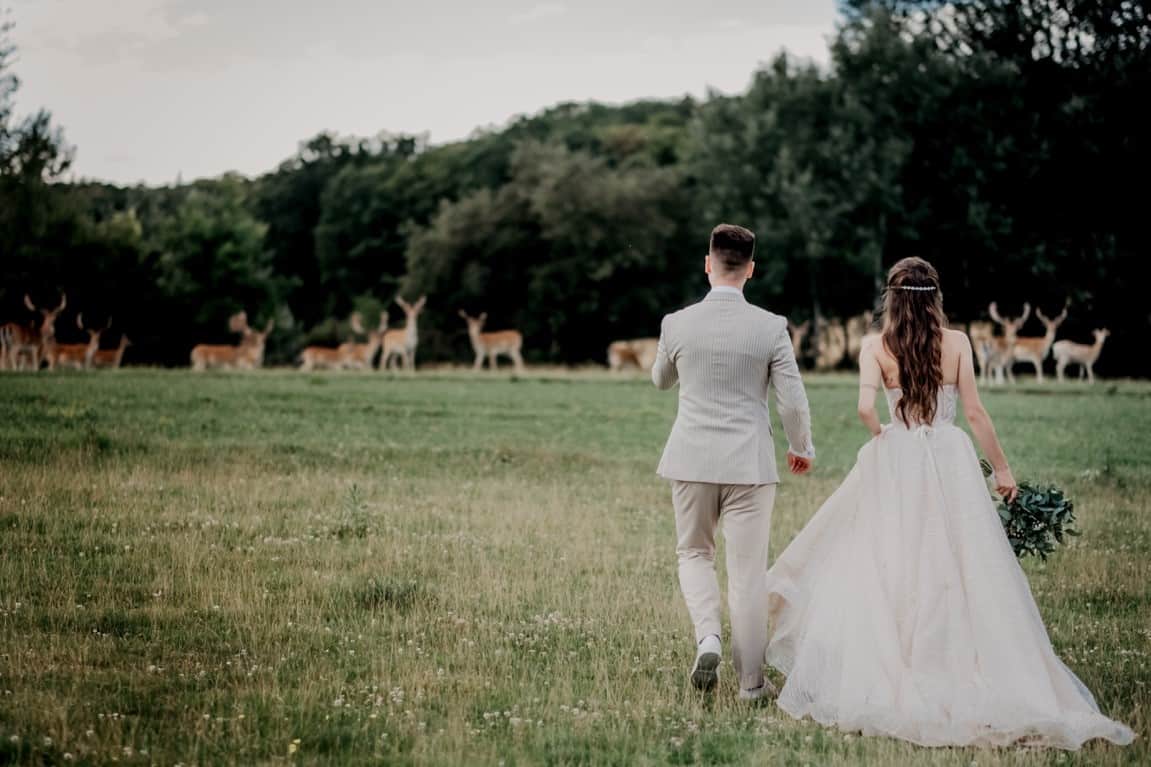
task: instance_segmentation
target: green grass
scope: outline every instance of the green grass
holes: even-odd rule
[[[196,376],[187,372],[124,371],[103,375],[0,374],[0,763],[121,763],[649,764],[1147,764],[1151,631],[1151,386],[1135,383],[1030,387],[985,396],[1019,477],[1059,483],[1075,498],[1083,536],[1046,562],[1025,565],[1057,651],[1095,693],[1105,711],[1135,727],[1141,738],[1127,749],[1093,745],[1078,753],[918,749],[895,741],[854,737],[737,703],[730,671],[714,699],[701,699],[686,686],[693,645],[677,585],[669,491],[652,473],[675,409],[674,397],[638,379],[556,374],[516,381],[500,376],[263,373]],[[773,521],[773,553],[781,549],[844,476],[865,436],[854,417],[855,387],[848,377],[810,381],[819,463],[813,477],[784,480]]]

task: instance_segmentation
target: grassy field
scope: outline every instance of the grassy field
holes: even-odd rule
[[[1131,724],[1141,737],[1128,749],[1094,745],[1078,753],[913,748],[895,741],[854,737],[736,702],[731,672],[714,699],[702,699],[686,685],[694,647],[675,577],[674,528],[667,487],[652,474],[676,404],[641,379],[558,375],[515,381],[502,376],[263,373],[197,376],[185,371],[124,371],[103,375],[0,374],[0,763],[254,764],[877,764],[1131,764],[1151,762],[1151,609],[1151,386],[1135,383],[1030,387],[986,396],[1018,476],[1060,483],[1076,498],[1083,536],[1044,564],[1027,562],[1026,570],[1058,651],[1094,692],[1106,712]],[[809,382],[820,465],[812,477],[785,480],[776,508],[772,547],[778,553],[847,472],[865,435],[854,419],[855,386],[848,378],[816,378]]]

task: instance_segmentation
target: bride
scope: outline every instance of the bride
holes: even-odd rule
[[[1026,579],[1004,534],[970,439],[954,422],[959,402],[981,448],[994,466],[997,491],[1009,500],[1018,493],[991,420],[979,400],[968,337],[946,328],[937,271],[924,259],[907,258],[889,271],[882,334],[867,338],[860,355],[859,416],[874,436],[859,452],[857,463],[844,481],[771,567],[768,578],[772,633],[766,660],[788,676],[777,703],[788,714],[868,735],[887,735],[927,746],[1009,745],[1016,743],[1074,749],[1094,737],[1125,745],[1134,739],[1131,729],[1102,715],[1090,692],[1054,653]],[[874,403],[882,386],[893,423],[881,426]]]

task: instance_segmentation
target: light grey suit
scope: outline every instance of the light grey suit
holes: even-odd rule
[[[657,388],[668,389],[679,383],[679,409],[657,471],[671,481],[676,520],[680,584],[694,625],[697,642],[710,634],[720,635],[720,593],[714,565],[716,527],[722,522],[727,540],[727,561],[734,664],[744,690],[763,684],[763,661],[767,640],[767,606],[766,579],[771,512],[779,479],[768,403],[769,389],[774,390],[780,416],[792,453],[813,459],[809,408],[785,319],[748,303],[737,289],[721,288],[712,290],[703,301],[664,317],[652,378]]]
[[[779,482],[768,402],[768,388],[774,389],[778,411],[792,452],[803,457],[814,457],[808,401],[792,347],[786,319],[748,303],[740,293],[720,290],[711,292],[703,301],[664,317],[652,379],[660,390],[680,384],[678,413],[657,471],[664,478],[684,481],[755,485]]]

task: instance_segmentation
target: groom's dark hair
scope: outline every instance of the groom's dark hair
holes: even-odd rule
[[[755,242],[755,234],[747,228],[730,224],[720,224],[712,230],[710,241],[709,253],[713,259],[718,261],[723,270],[731,272],[744,269],[754,256]]]

